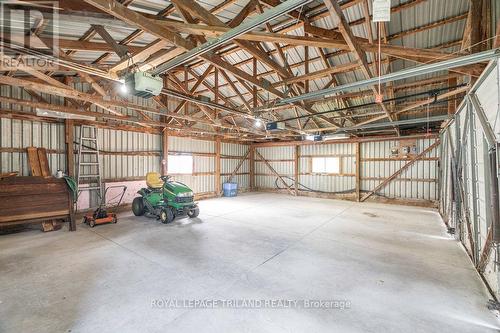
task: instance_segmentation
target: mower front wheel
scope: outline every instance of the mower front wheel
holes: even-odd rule
[[[196,207],[188,211],[187,216],[188,214],[189,218],[194,218],[198,216],[200,211],[199,208],[200,207]]]
[[[167,208],[163,208],[160,213],[160,221],[165,224],[171,223],[174,219],[174,215],[171,209]]]
[[[135,216],[141,216],[145,213],[145,209],[143,200],[145,200],[141,197],[137,197],[133,199],[132,206],[132,210]]]

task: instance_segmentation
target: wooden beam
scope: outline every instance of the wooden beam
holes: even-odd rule
[[[296,145],[295,147],[294,160],[294,180],[295,178],[294,186],[295,196],[298,196],[299,188],[299,184],[300,164],[300,145]]]
[[[292,77],[273,84],[276,87],[293,83],[302,82],[309,80],[315,80],[315,79],[327,76],[334,74],[346,72],[355,69],[359,68],[359,63],[348,63],[346,64],[339,65],[321,70],[315,72],[309,73],[299,76]]]
[[[476,266],[479,272],[484,273],[486,267],[489,259],[492,248],[493,241],[492,240],[493,232],[493,228],[494,227],[490,226],[487,233],[486,240],[483,247],[477,266]],[[472,239],[468,239],[472,242],[470,243],[473,244],[473,243]]]
[[[167,128],[164,128],[161,135],[162,143],[162,158],[160,167],[161,169],[162,175],[165,176],[168,174],[168,150],[169,152],[168,143],[168,138],[169,134]]]
[[[461,14],[446,18],[424,25],[420,26],[416,28],[403,31],[390,35],[386,39],[391,40],[402,38],[414,34],[435,28],[451,23],[466,19],[468,14],[466,13]]]
[[[398,115],[420,107],[434,103],[436,101],[443,100],[450,97],[454,96],[458,94],[467,92],[470,88],[469,86],[465,86],[447,92],[439,95],[435,98],[433,97],[429,98],[419,101],[413,103],[407,106],[402,109],[395,112],[394,114]],[[386,118],[384,114],[381,116],[377,116],[361,122],[357,125],[363,125],[375,122],[376,121],[381,120]]]
[[[114,16],[130,24],[135,25],[145,31],[157,37],[172,43],[186,51],[194,48],[197,46],[185,39],[180,35],[158,24],[138,13],[127,8],[113,0],[83,0],[87,3],[91,4],[105,12]],[[255,78],[242,70],[228,63],[219,56],[212,54],[203,54],[200,57],[221,69],[230,72],[234,75],[272,94],[282,98],[283,94],[279,91],[271,87],[271,84],[266,80]]]
[[[124,59],[115,65],[109,70],[112,72],[117,72],[125,69],[132,64],[140,63],[146,59],[151,55],[161,50],[170,44],[170,43],[160,39],[157,39],[139,51],[134,53],[130,58]]]
[[[249,16],[252,12],[256,10],[256,5],[255,5],[258,0],[257,1],[253,0],[250,0],[230,22],[229,27],[233,28],[238,26],[242,23],[245,18]]]
[[[45,93],[52,94],[84,101],[88,101],[100,103],[104,102],[114,107],[123,107],[167,117],[172,117],[186,120],[233,130],[237,128],[246,132],[261,135],[265,135],[265,133],[252,129],[243,128],[236,126],[229,126],[186,115],[175,114],[171,112],[166,112],[160,109],[146,106],[141,106],[127,102],[119,101],[106,101],[99,97],[69,89],[50,86],[47,85],[5,76],[0,76],[0,84],[4,84],[17,86]],[[64,107],[50,104],[45,105],[41,103],[0,97],[0,100],[11,103],[22,104],[31,107],[40,107],[63,112],[72,112],[73,114],[100,117],[156,126],[161,126],[160,123],[141,120],[134,117],[123,115],[104,114],[104,113],[72,111]],[[162,124],[164,126],[169,124]]]
[[[351,29],[343,13],[341,8],[336,0],[323,0],[333,20],[335,25],[337,25],[342,35],[349,46],[351,50],[356,56],[360,63],[362,72],[363,72],[366,78],[370,78],[374,75],[370,71],[366,56],[366,55],[353,34]],[[394,122],[394,118],[386,107],[382,101],[379,105],[385,113],[390,122]],[[377,90],[373,85],[371,88],[374,94],[378,94]],[[400,133],[398,127],[394,126],[395,131],[399,135]]]
[[[328,10],[333,21],[335,26],[337,26],[342,36],[348,45],[350,50],[356,55],[361,65],[366,77],[369,78],[373,75],[368,69],[368,63],[364,51],[360,46],[356,38],[353,34],[348,22],[344,15],[340,6],[336,0],[324,0],[325,5]]]
[[[457,101],[454,99],[450,99],[452,100],[448,101],[448,115],[451,116],[455,114],[457,105]],[[455,77],[450,77],[448,80],[448,87],[455,87],[457,84],[457,78]]]
[[[215,26],[230,28],[230,27],[220,20],[218,18],[196,2],[191,0],[172,0],[175,4],[207,24]],[[248,52],[260,61],[273,69],[283,77],[289,77],[290,74],[286,71],[286,69],[279,65],[270,57],[266,53],[247,41],[239,40],[235,39],[233,42]]]
[[[250,190],[253,191],[255,187],[255,148],[252,144],[249,149],[250,149],[249,161],[250,165],[249,175],[250,179]]]
[[[496,36],[493,43],[493,48],[497,48],[500,47],[500,20],[497,24],[497,26],[495,36]]]
[[[69,119],[65,119],[65,134],[66,154],[66,158],[67,172],[68,176],[73,177],[75,176],[74,159],[74,137],[73,132],[74,128],[74,124],[73,120]]]
[[[394,179],[411,166],[417,161],[419,160],[439,145],[441,141],[435,140],[437,141],[425,149],[419,154],[413,158],[407,163],[383,181],[373,189],[371,190],[360,199],[360,202],[363,202],[372,195],[384,187],[388,184]]]
[[[93,28],[101,37],[114,51],[121,59],[126,58],[128,53],[128,49],[126,46],[118,44],[114,39],[102,25],[92,25]]]
[[[221,194],[221,143],[220,138],[217,138],[215,142],[215,190],[217,194]]]
[[[360,197],[361,189],[361,144],[358,142],[355,143],[356,147],[355,166],[355,170],[356,186],[355,184],[356,192],[356,197],[358,202],[360,201],[361,195]]]

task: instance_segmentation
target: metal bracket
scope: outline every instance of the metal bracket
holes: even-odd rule
[[[498,301],[491,299],[487,301],[487,308],[491,311],[499,311],[500,313],[500,303]]]

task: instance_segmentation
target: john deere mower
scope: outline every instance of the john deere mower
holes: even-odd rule
[[[193,192],[187,185],[174,181],[170,180],[170,176],[160,176],[160,174],[155,172],[151,172],[146,175],[147,188],[143,188],[136,193],[142,195],[133,199],[132,206],[132,210],[135,216],[141,216],[145,214],[155,216],[163,223],[170,223],[177,217],[186,215],[191,218],[199,216],[199,207],[194,201],[194,196]]]

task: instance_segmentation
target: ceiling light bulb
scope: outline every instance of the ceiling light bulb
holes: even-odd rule
[[[305,140],[310,141],[314,141],[315,135],[312,135],[310,134],[305,136]]]
[[[120,91],[124,94],[127,94],[128,93],[128,89],[126,85],[126,84],[123,83],[120,87]]]

